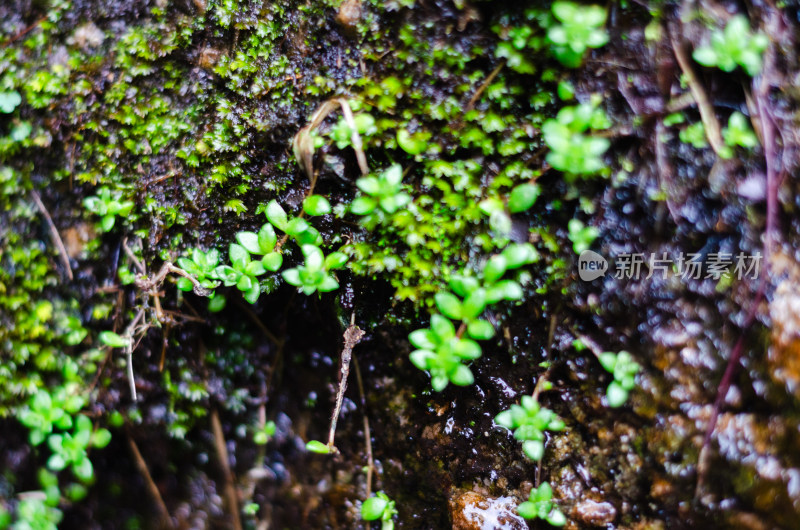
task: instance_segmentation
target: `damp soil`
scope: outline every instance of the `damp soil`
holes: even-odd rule
[[[192,306],[204,320],[175,326],[164,349],[162,331],[152,330],[136,351],[138,419],[115,431],[110,447],[91,456],[98,476],[86,499],[67,508],[62,528],[155,528],[159,513],[129,450],[129,438],[136,442],[177,528],[228,528],[232,522],[224,501],[225,472],[219,462],[208,417],[200,415],[182,437],[170,436],[171,396],[163,382],[162,354],[176,381],[183,369],[204,381],[209,395],[197,405],[219,411],[236,486],[258,505],[258,528],[368,528],[357,513],[365,492],[366,436],[370,437],[377,472],[371,489],[387,491],[397,504],[399,528],[528,528],[512,511],[536,483],[549,480],[570,528],[797,528],[800,520],[800,367],[797,362],[800,256],[793,143],[797,120],[792,92],[777,86],[770,100],[785,151],[774,244],[765,280],[740,281],[721,291],[714,279],[615,278],[614,273],[588,283],[578,280],[566,227],[579,205],[576,199],[532,213],[526,222],[551,229],[563,245],[559,255],[571,270],[548,295],[535,295],[499,314],[500,332],[474,364],[475,385],[432,393],[428,376],[409,363],[408,331],[426,320],[410,303],[392,301],[393,288],[383,280],[344,275],[342,293],[304,298],[285,285],[251,308],[232,299],[220,314],[205,313],[202,299],[187,293],[182,306],[174,292],[164,301],[173,310]],[[723,162],[670,136],[656,144],[678,72],[666,36],[658,47],[646,46],[647,8],[610,6],[610,45],[593,53],[583,68],[570,75],[578,93],[600,92],[615,123],[611,163],[624,158],[633,162],[623,182],[592,188],[593,223],[601,232],[594,247],[601,255],[764,252],[767,184],[764,161]],[[291,162],[289,141],[318,103],[300,98],[276,111],[265,100],[246,109],[263,113],[270,126],[247,147],[252,190],[243,201],[252,213],[280,182],[282,202],[300,204],[307,185]],[[191,175],[154,182],[168,172],[173,151],[155,155],[141,174],[139,196],[162,206],[179,206],[201,245],[223,245],[235,231],[258,226],[263,218],[218,216],[227,192],[203,193],[203,181]],[[299,10],[292,30],[313,32],[315,44],[278,50],[306,77],[323,68],[335,83],[360,74],[358,65],[340,64],[356,44],[332,8],[325,8],[318,27],[306,28]],[[526,459],[510,433],[493,422],[495,415],[531,392],[543,375],[554,385],[539,400],[566,421],[564,432],[547,434],[547,450],[540,466]],[[54,221],[62,232],[79,228],[82,199],[92,188],[80,184],[47,186],[48,172],[69,157],[73,127],[56,107],[51,117],[52,149],[37,155],[35,176]],[[324,457],[306,452],[305,441],[325,438],[337,387],[343,331],[351,313],[366,335],[353,352],[363,379],[363,397],[352,374],[335,438],[340,454]],[[603,401],[609,378],[592,355],[572,345],[582,335],[606,351],[628,350],[643,367],[627,405],[613,410]],[[74,261],[76,281],[58,288],[85,303],[114,281],[123,245],[118,235],[104,235],[93,259]],[[74,1],[63,22],[65,35],[88,21],[114,33],[146,17],[152,3]],[[187,74],[207,92],[228,90],[198,63],[231,45],[233,34],[206,33],[170,61],[187,64]],[[91,414],[131,409],[124,364],[111,361],[104,368]],[[33,483],[34,470],[22,427],[6,418],[1,442],[3,469]],[[517,8],[477,2],[462,30],[453,29],[440,37],[477,44],[493,38],[486,25],[496,11]],[[248,396],[243,406],[276,422],[278,432],[264,449],[251,444],[242,414],[228,412],[237,390]],[[41,5],[20,0],[0,7],[6,36],[37,22],[44,12]],[[727,361],[740,338],[744,352],[708,443],[705,435]],[[743,90],[709,74],[707,85],[719,109],[747,109]],[[465,10],[439,2],[418,2],[413,17],[459,26]],[[149,215],[144,256],[155,263],[176,229]],[[352,182],[322,176],[318,191],[339,201],[352,198]],[[543,205],[567,193],[563,180],[551,170],[541,177]],[[333,217],[322,220],[322,235],[346,234],[353,228]],[[795,79],[800,70],[795,54],[786,52],[783,79]],[[192,15],[200,3],[164,2],[177,15]],[[392,10],[375,27],[396,27],[409,21]],[[758,20],[767,21],[775,8],[757,2],[751,7]],[[783,8],[793,36],[798,29],[796,6]],[[92,76],[99,84],[116,70],[104,62]],[[426,88],[433,99],[449,89],[444,78]],[[123,291],[117,302],[131,308],[136,302],[133,291]],[[545,267],[532,271],[537,286],[549,282]],[[667,20],[677,20],[680,6],[667,5]],[[47,240],[46,229],[30,228],[31,236]],[[756,319],[746,323],[755,302]]]

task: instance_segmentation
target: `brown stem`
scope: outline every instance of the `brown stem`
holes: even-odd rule
[[[31,197],[39,210],[47,222],[52,242],[56,246],[67,276],[69,280],[73,280],[73,273],[70,266],[69,257],[59,233],[52,219],[44,205],[39,195],[35,190],[31,190]]]
[[[680,28],[677,26],[672,26],[670,33],[672,47],[676,58],[679,65],[686,78],[687,83],[694,98],[698,105],[698,108],[710,145],[717,155],[725,148],[721,133],[721,129],[713,108],[698,78],[686,53],[683,43],[679,37],[679,32]]]
[[[232,525],[235,530],[242,530],[242,527],[239,513],[238,498],[236,493],[234,476],[230,468],[229,461],[229,457],[221,424],[217,410],[213,409],[211,412],[211,425],[214,438],[214,442],[220,465],[223,472],[225,497],[232,520]]]
[[[341,356],[341,363],[338,389],[336,397],[336,404],[332,415],[327,447],[335,450],[334,440],[336,428],[346,388],[353,348],[357,345],[366,333],[354,324],[354,313],[351,319],[351,324],[345,331],[343,335],[344,341],[344,345]]]
[[[160,516],[162,528],[174,528],[169,512],[157,486],[152,477],[135,441],[129,432],[126,431],[126,435],[131,453],[132,453],[136,467],[144,479],[147,490],[155,504]]]

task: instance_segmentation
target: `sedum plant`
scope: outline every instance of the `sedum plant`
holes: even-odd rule
[[[595,5],[583,5],[568,1],[555,1],[551,7],[552,13],[559,23],[549,26],[547,33],[547,39],[550,44],[554,56],[565,66],[573,68],[580,66],[587,49],[603,47],[610,39],[604,27],[607,15],[605,8]]]
[[[531,396],[523,396],[520,405],[513,405],[507,410],[502,412],[496,416],[495,422],[499,425],[513,431],[515,439],[522,442],[523,451],[528,458],[535,461],[540,461],[544,453],[544,431],[562,431],[565,426],[564,422],[551,410],[540,406],[537,400]]]
[[[403,174],[402,167],[398,164],[394,164],[377,176],[368,175],[358,179],[356,185],[363,194],[352,201],[351,210],[355,215],[367,216],[379,209],[387,214],[392,214],[411,202],[411,196],[402,191],[402,178]]]
[[[231,243],[229,249],[229,259],[233,265],[221,265],[214,270],[217,278],[221,279],[225,286],[235,286],[242,292],[245,299],[250,303],[255,303],[259,296],[261,291],[258,276],[262,275],[266,273],[266,268],[261,260],[252,260],[249,251],[243,246],[235,243]]]
[[[731,148],[730,156],[733,156],[732,148],[739,146],[748,149],[753,149],[759,144],[758,140],[747,118],[740,112],[736,111],[731,114],[727,127],[723,128],[722,133],[723,138],[727,147]]]
[[[462,274],[451,278],[449,285],[453,292],[441,291],[433,297],[440,314],[432,314],[430,328],[415,330],[409,336],[409,340],[417,349],[410,354],[410,360],[419,369],[430,372],[432,388],[436,391],[441,391],[450,383],[460,386],[467,386],[474,382],[473,374],[464,362],[478,359],[482,354],[482,349],[476,340],[488,340],[494,336],[495,330],[490,322],[480,318],[487,306],[505,300],[517,301],[523,297],[522,287],[515,280],[503,279],[505,273],[538,260],[538,254],[530,244],[515,244],[489,259],[485,265],[480,279]],[[451,319],[462,323],[457,331]]]
[[[519,505],[518,510],[519,515],[526,519],[541,519],[553,526],[560,527],[565,525],[567,521],[565,516],[555,505],[552,500],[553,494],[552,488],[548,482],[543,482],[539,487],[532,490],[529,496],[529,500],[524,502]]]
[[[750,27],[750,23],[745,15],[740,14],[731,18],[723,30],[718,29],[713,32],[708,45],[697,48],[693,53],[693,57],[699,64],[710,67],[717,67],[726,72],[731,72],[740,66],[751,76],[759,75],[763,64],[763,54],[769,44],[769,40],[767,36],[761,33],[753,33]]]
[[[574,106],[568,106],[561,109],[555,118],[546,120],[542,128],[545,142],[550,149],[546,157],[547,162],[554,168],[564,173],[567,180],[572,181],[578,176],[586,177],[601,173],[605,168],[602,157],[611,144],[608,139],[587,134],[587,132],[607,129],[611,125],[606,114],[599,106],[601,98],[594,94],[589,102]]]
[[[326,257],[318,246],[311,245],[302,245],[301,250],[305,259],[305,264],[283,271],[282,275],[286,282],[300,288],[304,294],[309,295],[315,292],[328,292],[338,289],[339,283],[330,271],[341,268],[346,264],[347,256],[340,252],[333,252]]]
[[[431,324],[429,329],[416,330],[409,335],[410,342],[418,348],[410,354],[410,360],[419,369],[429,371],[431,376],[431,384],[434,390],[440,391],[447,387],[450,382],[458,386],[466,386],[474,383],[474,377],[469,368],[461,362],[477,359],[483,354],[477,342],[457,335],[454,325],[448,318],[435,313],[431,318]]]
[[[98,190],[98,194],[95,196],[86,197],[83,203],[85,208],[91,212],[101,217],[100,227],[104,232],[108,232],[114,227],[117,216],[125,217],[129,216],[134,206],[133,201],[125,201],[121,200],[121,194],[117,193],[112,194],[111,190],[107,186],[103,186]]]
[[[629,352],[622,351],[616,354],[612,352],[605,352],[599,355],[598,358],[600,363],[606,371],[612,374],[613,380],[607,388],[606,397],[609,406],[613,408],[620,407],[626,402],[630,392],[635,387],[635,377],[641,368],[639,364],[635,362]]]
[[[379,492],[363,502],[361,509],[361,519],[367,521],[381,521],[381,530],[394,530],[394,523],[392,519],[398,512],[395,505],[395,501],[391,500],[384,492]]]
[[[94,475],[92,464],[88,457],[87,451],[90,447],[103,448],[110,442],[111,436],[108,430],[102,428],[93,433],[92,421],[86,415],[79,415],[76,420],[73,431],[57,434],[53,434],[48,437],[48,445],[53,453],[48,460],[47,466],[50,470],[58,472],[70,466],[76,477],[83,481],[90,481]]]
[[[72,427],[73,422],[72,415],[78,412],[85,404],[85,398],[75,394],[69,394],[65,388],[59,387],[53,390],[52,395],[44,389],[40,390],[30,398],[29,404],[19,414],[19,421],[30,430],[29,439],[32,445],[36,446],[42,443],[53,431],[54,427],[64,430]]]

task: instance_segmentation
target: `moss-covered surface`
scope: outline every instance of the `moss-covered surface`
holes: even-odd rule
[[[546,3],[369,1],[271,2],[225,0],[37,3],[21,0],[0,5],[0,421],[0,525],[121,528],[186,527],[356,528],[367,489],[385,491],[397,504],[396,525],[406,528],[466,528],[499,497],[497,526],[524,525],[513,511],[534,486],[548,480],[569,527],[667,528],[706,525],[750,528],[793,527],[800,511],[798,428],[796,193],[797,7],[747,6],[752,27],[770,38],[759,77],[693,65],[694,81],[687,78],[674,50],[698,48],[743,5],[608,4],[607,37],[570,27],[572,43],[584,33],[591,43],[580,62],[547,34],[558,22]],[[338,286],[305,296],[280,273],[303,266],[302,239],[271,218],[283,267],[217,286],[212,301],[175,273],[148,283],[166,262],[181,264],[195,248],[220,250],[220,264],[236,265],[230,246],[243,231],[260,231],[271,200],[318,231],[325,256],[340,251],[349,258],[345,268],[325,270]],[[431,314],[447,313],[462,339],[474,335],[466,315],[450,315],[436,298],[466,274],[491,291],[487,259],[507,249],[533,249],[524,265],[500,274],[508,295],[479,312],[497,334],[480,342],[479,358],[468,364],[473,383],[451,372],[439,393],[410,359],[409,332],[429,326]],[[578,279],[577,253],[586,246],[614,259],[624,254],[764,253],[767,281],[651,274],[632,279],[608,275],[588,283]],[[544,459],[533,463],[494,417],[533,392],[567,424],[563,431],[546,432]],[[345,330],[352,321],[367,333],[353,351],[363,386],[352,370],[336,436],[337,455],[306,452],[305,441],[327,439]],[[629,351],[642,368],[625,406],[611,408],[605,391],[612,381],[591,351]],[[737,347],[744,354],[709,444],[703,442],[726,363]],[[715,142],[699,87],[724,128],[735,110],[750,117],[733,142],[729,126],[722,131],[733,158]],[[396,163],[402,170],[402,184],[386,185],[393,202],[374,201],[362,173],[383,174]],[[332,203],[332,212],[316,216],[300,212],[311,191]],[[78,440],[88,418],[94,432],[74,455],[49,439]],[[361,158],[344,106],[355,114],[365,157]],[[376,470],[367,481],[369,436]],[[132,336],[130,369],[122,343]],[[307,128],[318,108],[329,115]]]

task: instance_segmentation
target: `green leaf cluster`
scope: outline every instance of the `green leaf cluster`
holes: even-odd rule
[[[556,1],[551,5],[552,14],[559,23],[548,26],[547,39],[553,54],[564,66],[575,68],[581,65],[585,53],[587,49],[603,47],[608,41],[609,36],[605,28],[607,13],[605,8],[597,5],[584,5],[569,1]]]
[[[90,196],[85,198],[83,203],[85,208],[91,212],[101,217],[101,221],[100,226],[103,231],[108,232],[114,227],[117,216],[126,217],[130,215],[135,204],[131,201],[121,199],[121,193],[112,193],[109,187],[103,186],[98,191],[97,196]]]
[[[572,181],[578,176],[587,177],[602,173],[605,167],[602,157],[610,146],[610,141],[606,138],[591,135],[586,132],[607,129],[611,125],[606,113],[599,107],[600,99],[596,94],[589,102],[562,108],[555,118],[547,119],[542,128],[545,142],[550,150],[546,157],[547,162],[554,168],[564,173],[568,181]]]
[[[605,352],[599,355],[599,361],[605,370],[613,375],[613,381],[608,385],[606,396],[609,405],[613,408],[620,407],[626,402],[630,392],[635,387],[635,377],[641,368],[639,364],[635,362],[629,352],[622,351],[616,354],[612,352]]]
[[[567,521],[565,516],[555,505],[552,500],[553,494],[552,488],[548,482],[544,482],[537,488],[532,489],[528,500],[520,504],[518,508],[519,515],[526,519],[541,519],[553,526],[560,527],[565,525]]]
[[[514,431],[514,437],[522,443],[523,451],[528,458],[535,461],[540,461],[544,453],[544,431],[562,431],[565,426],[564,422],[551,410],[540,406],[537,400],[531,396],[522,396],[520,405],[512,405],[509,409],[498,414],[495,419],[496,424]]]
[[[382,523],[381,530],[393,530],[394,526],[393,517],[398,514],[394,501],[389,498],[384,492],[377,492],[376,494],[363,502],[361,508],[361,519],[367,521],[373,521],[380,520]]]
[[[726,72],[731,72],[740,66],[751,76],[755,76],[761,71],[763,63],[763,54],[769,44],[769,39],[765,34],[752,32],[749,21],[745,15],[739,14],[731,18],[724,29],[713,31],[708,45],[700,47],[694,50],[693,57],[697,62],[705,66],[716,67]]]

